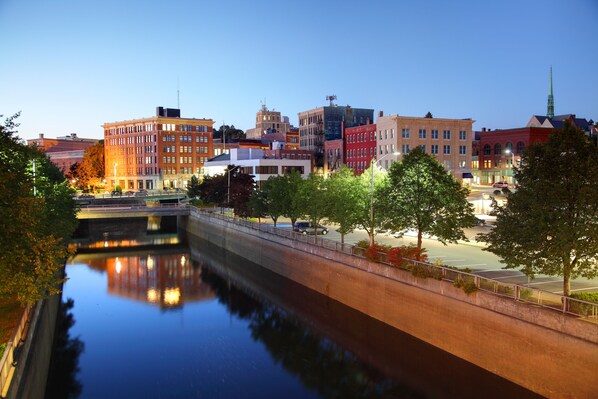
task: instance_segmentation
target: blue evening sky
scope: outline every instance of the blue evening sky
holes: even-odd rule
[[[27,0],[0,0],[0,114],[9,115],[21,110],[19,136],[28,139],[44,132],[48,138],[75,132],[82,137],[102,138],[102,123],[153,116],[157,106],[177,108],[177,80],[180,90],[182,117],[213,118],[218,126],[224,121],[244,130],[252,127],[261,101],[290,117],[291,123],[297,126],[297,113],[327,104],[325,95],[337,94],[337,103],[409,116],[423,116],[430,110],[435,117],[476,119],[475,129],[524,127],[532,114],[545,115],[550,65],[553,66],[555,114],[574,113],[583,118],[598,120],[598,0],[563,0],[313,1],[240,1]]]

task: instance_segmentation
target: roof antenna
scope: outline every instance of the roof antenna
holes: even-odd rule
[[[327,97],[326,95],[326,100],[330,102],[330,106],[334,106],[335,104],[332,102],[337,99],[337,96],[335,95],[328,95]]]
[[[181,110],[180,109],[179,88],[179,77],[177,74],[177,109]]]

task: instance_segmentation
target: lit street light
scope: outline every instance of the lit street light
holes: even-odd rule
[[[513,185],[515,184],[514,177],[513,169],[515,164],[515,155],[513,151],[509,148],[508,147],[505,151],[505,154],[509,155],[510,153],[512,160],[511,169],[511,173],[513,181],[512,180]]]
[[[115,185],[114,189],[116,190],[116,186],[118,185],[117,176],[117,169],[118,163],[115,162],[114,165],[114,171]]]
[[[374,170],[377,163],[381,161],[385,158],[390,155],[394,155],[396,156],[400,155],[400,152],[394,152],[392,153],[388,153],[383,156],[377,160],[374,158],[371,159],[371,178],[370,201],[370,247],[374,246]]]

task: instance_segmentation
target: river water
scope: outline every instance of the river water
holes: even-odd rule
[[[92,253],[81,253],[69,261],[66,271],[69,280],[64,287],[63,300],[72,299],[62,340],[55,351],[47,398],[75,397],[86,398],[418,398],[516,398],[538,397],[525,389],[299,285],[267,271],[246,260],[205,243],[187,244],[171,238],[161,241],[169,244],[127,248],[98,244]]]

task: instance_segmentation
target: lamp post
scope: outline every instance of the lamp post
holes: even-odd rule
[[[508,147],[505,151],[505,152],[508,156],[510,153],[512,160],[511,169],[511,173],[513,181],[513,186],[515,183],[513,170],[515,162],[515,155],[511,149],[509,148]]]
[[[374,169],[377,163],[381,161],[385,158],[390,155],[394,155],[396,156],[401,155],[400,152],[395,152],[391,153],[388,153],[378,159],[372,158],[371,161],[371,176],[370,199],[370,247],[374,246]]]

